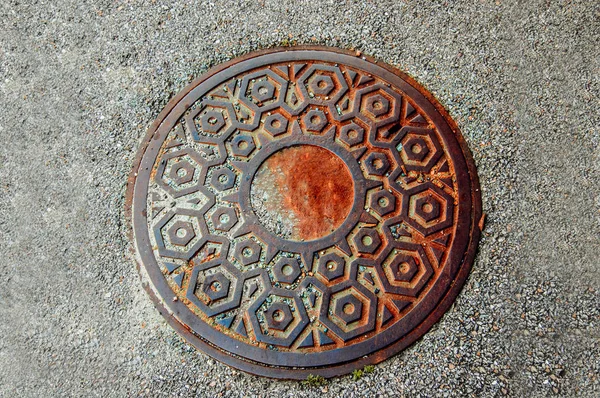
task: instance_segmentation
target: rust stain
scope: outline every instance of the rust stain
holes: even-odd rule
[[[295,223],[292,238],[302,240],[311,240],[319,238],[328,234],[342,224],[351,209],[354,196],[354,184],[350,172],[342,160],[330,151],[323,148],[311,145],[301,145],[283,149],[277,152],[266,160],[264,164],[268,169],[273,179],[273,183],[277,188],[283,199],[282,203],[275,204],[281,212],[291,211],[295,216]]]
[[[486,217],[486,213],[483,213],[479,221],[478,228],[479,226],[480,231],[484,231],[483,230],[485,226]]]

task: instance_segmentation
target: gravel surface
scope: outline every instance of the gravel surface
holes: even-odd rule
[[[331,396],[600,396],[600,3],[595,1],[362,1],[216,1],[206,2],[64,1],[24,2],[0,0],[0,351],[0,396],[236,396],[260,397]],[[250,376],[220,364],[186,344],[161,318],[142,288],[129,249],[124,217],[125,183],[137,149],[147,128],[172,96],[209,67],[252,50],[295,43],[321,44],[357,49],[407,71],[435,95],[457,121],[473,153],[479,171],[487,222],[472,274],[454,306],[424,338],[357,381],[342,376],[319,388]]]

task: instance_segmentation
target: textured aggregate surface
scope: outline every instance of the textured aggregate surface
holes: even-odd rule
[[[0,0],[0,336],[0,396],[246,396],[250,397],[335,396],[600,396],[600,109],[600,3],[592,1],[312,1],[245,1],[177,2],[65,1],[23,2]],[[409,73],[440,100],[460,126],[478,167],[487,222],[472,274],[452,309],[420,341],[358,380],[346,376],[317,387],[250,376],[218,363],[186,344],[162,319],[143,290],[129,250],[124,213],[125,184],[136,150],[151,122],[174,94],[213,65],[252,50],[295,43],[328,45],[361,50]]]

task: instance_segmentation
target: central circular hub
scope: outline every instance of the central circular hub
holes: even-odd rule
[[[330,234],[342,224],[350,212],[354,199],[354,183],[350,172],[345,164],[339,157],[329,150],[314,145],[299,145],[282,149],[274,153],[263,162],[254,177],[251,188],[251,204],[262,225],[274,234],[284,239],[299,241],[314,240]]]

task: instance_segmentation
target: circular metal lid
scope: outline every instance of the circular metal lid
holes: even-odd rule
[[[303,379],[310,374],[329,377],[389,358],[423,335],[451,305],[470,271],[480,233],[481,204],[478,181],[473,161],[456,125],[435,99],[412,79],[389,66],[333,48],[299,47],[255,52],[214,68],[173,98],[153,124],[139,152],[128,186],[127,214],[132,223],[132,237],[146,288],[169,323],[192,344],[215,358],[242,370],[271,377]]]

